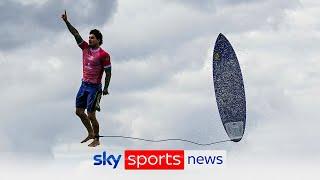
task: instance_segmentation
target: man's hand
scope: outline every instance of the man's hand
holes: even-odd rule
[[[64,14],[61,15],[61,18],[65,21],[67,21],[67,16],[66,11],[65,9]]]
[[[103,95],[108,95],[109,94],[108,89],[104,89],[103,91]]]

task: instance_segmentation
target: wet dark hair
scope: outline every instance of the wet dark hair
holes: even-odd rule
[[[103,44],[103,36],[99,30],[95,29],[91,30],[89,34],[91,34],[95,35],[95,36],[99,41],[100,39],[99,44],[99,45]]]

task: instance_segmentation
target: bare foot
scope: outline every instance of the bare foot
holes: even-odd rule
[[[100,143],[98,139],[94,139],[93,142],[88,145],[90,147],[95,147],[99,145],[100,145]]]
[[[85,139],[80,142],[83,143],[84,143],[91,139],[94,139],[94,136],[92,135],[88,135]]]

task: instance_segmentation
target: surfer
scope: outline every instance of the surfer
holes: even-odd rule
[[[88,135],[81,143],[87,142],[88,140],[93,139],[93,141],[87,146],[94,147],[100,145],[99,136],[99,125],[98,121],[96,117],[96,111],[100,111],[100,107],[99,105],[101,97],[101,94],[105,95],[109,95],[108,89],[110,81],[111,75],[111,66],[110,55],[100,47],[103,42],[103,37],[100,31],[96,29],[91,30],[89,34],[89,38],[88,42],[84,41],[77,30],[72,26],[68,20],[66,10],[61,17],[65,23],[68,29],[74,37],[78,45],[82,50],[82,55],[83,71],[82,82],[76,97],[76,115],[80,118],[88,133]],[[101,82],[104,71],[106,75],[103,90]],[[87,110],[87,113],[84,111]]]

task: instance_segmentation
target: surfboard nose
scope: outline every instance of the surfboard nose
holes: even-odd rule
[[[223,38],[227,38],[221,33],[220,32],[217,38],[218,39]]]

